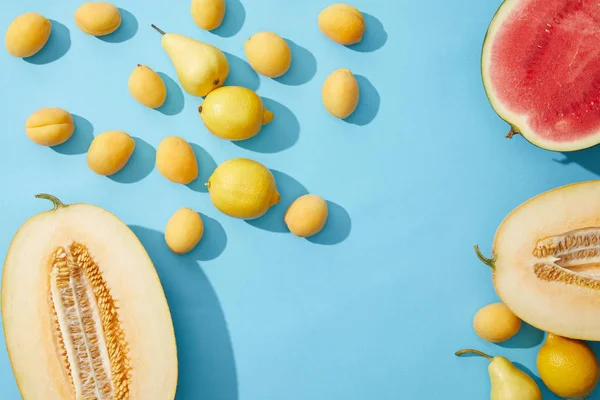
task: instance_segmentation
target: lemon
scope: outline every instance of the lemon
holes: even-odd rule
[[[273,113],[265,108],[261,99],[255,92],[247,88],[238,86],[225,86],[212,91],[208,94],[199,109],[200,115],[205,125],[210,132],[216,136],[225,139],[235,141],[248,139],[259,133],[263,125],[271,122],[274,116]]]
[[[537,358],[537,368],[541,379],[551,391],[559,397],[574,400],[584,399],[590,395],[597,385],[599,377],[598,361],[592,350],[585,342],[561,337],[549,333],[546,342],[540,348]]]
[[[275,179],[271,171],[259,162],[244,158],[235,158],[224,162],[217,167],[206,183],[213,205],[221,212],[232,217],[249,220],[257,218],[263,215],[274,205],[280,202],[280,195],[277,189]]]

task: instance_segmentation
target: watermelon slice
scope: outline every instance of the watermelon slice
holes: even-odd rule
[[[482,76],[486,92],[492,106],[498,115],[512,126],[509,136],[517,132],[532,143],[542,148],[555,151],[573,151],[591,147],[600,143],[600,0],[506,0],[499,8],[488,29],[482,52]]]

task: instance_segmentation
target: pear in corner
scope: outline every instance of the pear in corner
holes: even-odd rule
[[[183,89],[191,95],[203,97],[207,95],[213,90],[222,86],[229,75],[229,65],[227,59],[221,50],[211,44],[205,43],[184,35],[173,33],[166,33],[154,25],[151,26],[161,34],[162,38],[161,43],[163,48],[172,61],[178,78]]]
[[[477,354],[490,360],[488,368],[491,384],[490,400],[542,400],[541,390],[533,379],[527,374],[518,368],[506,358],[498,356],[493,357],[476,350],[467,349],[456,352],[457,356],[469,353]]]

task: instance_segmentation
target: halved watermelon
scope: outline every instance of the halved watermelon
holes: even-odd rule
[[[511,125],[511,133],[519,133],[529,141],[542,148],[555,151],[572,151],[587,148],[600,143],[600,0],[505,0],[498,10],[489,27],[482,50],[482,75],[486,93],[496,113]]]

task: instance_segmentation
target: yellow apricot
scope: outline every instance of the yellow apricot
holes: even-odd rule
[[[278,77],[284,74],[289,70],[292,59],[292,54],[289,45],[284,39],[274,32],[263,31],[253,35],[244,43],[244,48],[247,59],[253,69],[260,74],[273,78]]]
[[[87,2],[80,6],[75,12],[75,21],[77,25],[83,32],[93,36],[103,36],[115,32],[120,26],[122,21],[122,17],[117,7],[111,3],[99,1],[97,2]]]
[[[322,10],[318,17],[318,25],[323,34],[335,42],[344,45],[348,45],[357,43],[361,41],[365,31],[365,24],[364,19],[359,10],[352,6],[345,4],[333,4]]]
[[[323,229],[327,221],[328,215],[328,209],[327,202],[322,198],[313,194],[306,194],[296,199],[289,207],[284,216],[284,220],[290,232],[299,237],[307,237],[315,235]]]
[[[183,207],[176,211],[171,217],[166,225],[165,234],[165,241],[170,250],[177,254],[184,254],[190,252],[200,241],[203,236],[204,230],[204,225],[201,217],[199,213],[187,207]]]
[[[189,143],[181,137],[174,136],[170,136],[163,139],[157,148],[156,159],[156,165],[159,172],[167,179],[173,182],[183,184],[189,184],[198,177],[198,164],[193,150]]]
[[[121,131],[115,130],[113,131],[107,131],[100,134],[94,138],[88,150],[87,157],[87,164],[92,171],[100,175],[110,176],[116,173],[126,165],[134,151],[135,145],[135,141],[128,133]]]
[[[72,116],[69,112],[60,108],[51,107],[40,109],[31,114],[25,123],[26,133],[30,140],[39,145],[46,146],[55,146],[63,143],[70,139],[75,129]]]
[[[473,321],[474,330],[478,336],[487,341],[497,343],[505,341],[511,338],[520,330],[521,324],[521,320],[503,303],[492,303],[480,309],[475,315]]]
[[[38,13],[33,12],[29,12],[17,16],[11,23],[7,29],[5,36],[5,45],[9,53],[14,56],[23,58],[32,56],[41,50],[45,45],[50,37],[52,24],[46,17]]]
[[[225,0],[192,0],[191,3],[190,9],[193,20],[198,27],[207,30],[213,30],[220,26],[224,18],[226,9]]]
[[[140,103],[150,108],[158,108],[162,106],[166,100],[167,92],[166,85],[160,76],[152,69],[144,65],[138,64],[131,74],[128,83],[128,88],[133,98]]]
[[[331,73],[325,81],[322,88],[322,100],[325,107],[329,113],[338,118],[345,119],[354,112],[358,104],[359,98],[359,87],[355,77],[349,69],[342,68]]]

